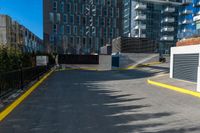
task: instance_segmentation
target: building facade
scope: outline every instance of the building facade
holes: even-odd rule
[[[84,54],[99,53],[100,47],[101,47],[107,44],[111,44],[113,38],[120,36],[122,32],[121,25],[122,17],[121,13],[122,1],[120,0],[44,0],[44,43],[48,48],[48,52],[52,52],[70,54]]]
[[[12,19],[10,16],[6,15],[0,15],[0,45],[11,46],[16,49],[22,50],[24,52],[45,52],[45,48],[43,44],[43,41],[38,37],[30,31],[25,27]]]
[[[200,1],[198,0],[183,0],[179,12],[179,22],[178,39],[180,40],[192,37],[193,36],[199,36],[200,32]]]
[[[140,38],[147,38],[153,40],[158,44],[159,44],[158,48],[158,52],[165,53],[169,53],[170,49],[171,46],[175,46],[177,40],[178,24],[178,9],[180,4],[179,2],[171,1],[167,1],[145,0],[124,0],[123,17],[123,36],[126,36]]]

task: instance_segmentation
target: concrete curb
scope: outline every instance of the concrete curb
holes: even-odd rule
[[[20,106],[20,102],[21,103],[37,88],[38,88],[39,84],[40,86],[42,82],[43,83],[54,71],[55,70],[52,70],[46,74],[38,81],[23,94],[12,103],[1,112],[0,113],[0,122],[4,120],[2,119],[5,119],[19,104]]]
[[[200,93],[198,92],[193,91],[183,88],[182,88],[175,86],[163,83],[155,81],[149,79],[147,80],[148,84],[149,84],[160,87],[171,90],[185,94],[200,98]]]

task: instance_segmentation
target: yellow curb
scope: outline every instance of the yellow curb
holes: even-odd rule
[[[53,70],[51,71],[44,76],[37,82],[31,87],[22,95],[17,99],[10,105],[5,109],[1,112],[0,113],[0,122],[7,116],[21,103],[36,89],[39,85],[53,73]]]
[[[61,71],[74,70],[81,70],[94,71],[99,71],[97,69],[93,68],[67,68],[63,69],[59,69],[55,71]]]
[[[162,64],[162,62],[149,62],[151,63],[140,64],[144,66],[149,66],[153,65]]]
[[[185,94],[194,96],[200,98],[200,93],[198,92],[192,91],[187,89],[174,86],[162,83],[150,80],[149,78],[147,81],[149,84],[157,86],[168,89],[179,92]]]

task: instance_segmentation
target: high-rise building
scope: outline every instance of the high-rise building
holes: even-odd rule
[[[178,38],[179,40],[188,38],[196,35],[200,35],[200,14],[200,0],[183,0],[179,12],[179,23]]]
[[[12,19],[10,16],[6,15],[0,15],[0,45],[10,46],[17,49],[21,50],[24,52],[31,52],[29,53],[36,52],[45,52],[45,48],[43,44],[42,40],[29,30],[25,27]]]
[[[100,47],[111,43],[113,38],[120,36],[122,32],[121,29],[121,23],[122,17],[121,13],[122,1],[120,0],[44,0],[44,40],[49,52],[63,53],[68,54],[84,54],[99,53]]]
[[[175,46],[177,40],[178,22],[178,10],[180,3],[175,1],[153,0],[123,0],[124,4],[123,13],[123,35],[126,36],[134,37],[139,38],[147,38],[153,40],[158,44],[158,48],[157,50],[161,53],[168,53],[170,52],[170,48],[171,46]]]

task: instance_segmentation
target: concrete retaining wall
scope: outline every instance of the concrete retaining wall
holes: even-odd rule
[[[155,62],[159,61],[159,54],[152,53],[154,54],[148,53],[121,53],[120,56],[120,68],[125,68],[129,66],[137,65],[143,63]]]

